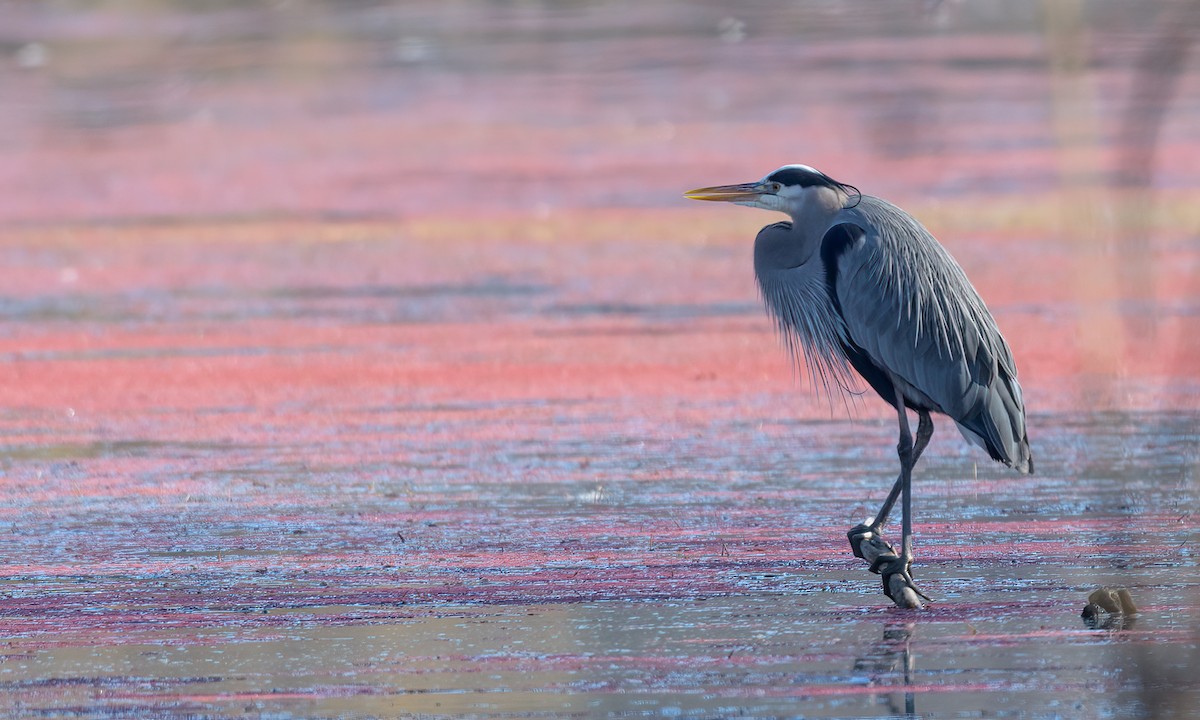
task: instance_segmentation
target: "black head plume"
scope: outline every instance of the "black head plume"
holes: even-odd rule
[[[855,207],[861,202],[862,194],[857,188],[851,185],[839,182],[812,167],[804,165],[787,165],[769,174],[765,180],[788,186],[804,187],[821,186],[839,189],[847,195],[848,201],[847,208]]]

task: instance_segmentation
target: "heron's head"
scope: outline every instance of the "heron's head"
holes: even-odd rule
[[[781,167],[758,181],[748,183],[700,188],[685,193],[685,197],[698,200],[731,202],[737,204],[782,212],[798,218],[806,209],[815,205],[833,210],[856,205],[862,194],[854,187],[834,180],[820,171],[805,165],[794,164]]]

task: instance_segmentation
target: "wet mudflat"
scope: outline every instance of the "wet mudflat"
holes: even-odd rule
[[[1200,593],[1195,525],[1200,339],[1198,68],[1182,65],[1160,122],[1149,180],[1119,187],[1104,174],[1134,153],[1141,113],[1126,110],[1142,55],[1168,21],[1142,14],[1000,22],[965,7],[945,18],[910,9],[850,20],[822,5],[761,6],[736,19],[709,5],[582,4],[567,11],[468,3],[435,12],[413,5],[136,13],[5,10],[6,86],[0,204],[0,469],[0,711],[10,716],[847,717],[1131,717],[1194,707]],[[759,309],[750,269],[750,238],[769,216],[738,208],[686,207],[678,193],[696,185],[752,179],[786,161],[808,162],[913,209],[946,242],[981,291],[1018,356],[1039,474],[1019,477],[991,464],[943,422],[917,472],[917,579],[936,602],[920,613],[893,610],[843,535],[876,508],[896,473],[894,420],[876,398],[822,400],[791,367]],[[1129,587],[1142,610],[1134,622],[1089,629],[1078,616],[1089,592],[1106,583]],[[781,57],[805,69],[803,93],[767,71],[748,76],[736,63]],[[1104,39],[1104,62],[1086,55],[1073,72],[1052,32]]]

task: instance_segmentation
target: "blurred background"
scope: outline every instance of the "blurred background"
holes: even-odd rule
[[[976,713],[1094,707],[1100,716],[1184,715],[1195,699],[1196,529],[1200,340],[1200,2],[1104,0],[682,1],[221,2],[0,0],[0,420],[5,544],[0,595],[0,710],[76,713],[482,713],[730,715]],[[888,614],[876,583],[845,551],[842,531],[879,500],[894,469],[894,417],[871,396],[830,405],[790,366],[757,302],[749,249],[766,213],[684,201],[688,188],[751,180],[798,161],[911,210],[950,248],[990,306],[1019,363],[1039,476],[1015,479],[942,430],[922,463],[917,576],[946,603],[914,622]],[[1098,583],[1128,584],[1144,610],[1139,630],[1084,630],[1077,610]]]
[[[685,208],[679,191],[698,185],[754,179],[787,162],[804,162],[914,210],[957,253],[988,298],[1035,293],[1079,301],[1062,319],[1028,303],[1016,309],[1071,326],[1070,344],[1057,334],[1043,350],[1114,392],[1107,381],[1132,375],[1189,376],[1198,348],[1183,326],[1195,315],[1200,76],[1192,39],[1199,12],[1194,2],[977,2],[916,0],[878,5],[843,2],[679,3],[572,2],[328,3],[293,0],[269,3],[0,3],[0,153],[0,229],[82,225],[291,220],[392,222],[396,265],[422,232],[494,240],[511,235],[570,244],[622,210],[683,223],[643,229],[658,242],[748,240],[764,219],[710,208]],[[638,234],[626,225],[614,243]],[[753,294],[744,283],[730,299]]]
[[[520,2],[380,3],[287,1],[270,3],[4,2],[3,148],[7,156],[2,219],[11,222],[281,214],[397,217],[464,208],[467,183],[489,179],[493,184],[469,197],[472,210],[527,212],[566,207],[673,206],[679,194],[658,182],[729,172],[738,175],[800,157],[901,199],[1020,195],[1122,182],[1176,191],[1193,187],[1195,59],[1191,49],[1196,10],[1191,2],[1018,2],[906,1],[880,6],[841,2],[760,2],[737,8],[726,3]]]

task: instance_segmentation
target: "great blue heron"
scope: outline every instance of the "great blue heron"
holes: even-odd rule
[[[898,411],[900,475],[874,519],[847,532],[854,555],[871,562],[871,570],[882,575],[884,592],[900,607],[919,608],[924,597],[912,580],[911,471],[933,434],[932,412],[942,413],[954,420],[965,439],[986,450],[992,458],[1025,474],[1034,471],[1025,425],[1022,395],[1012,354],[985,305],[958,264],[919,221],[897,207],[804,165],[787,165],[756,182],[696,189],[685,194],[690,199],[728,202],[786,213],[792,220],[767,225],[756,235],[754,266],[762,297],[788,348],[801,350],[810,372],[829,392],[852,389],[851,368]],[[880,534],[898,496],[902,497],[902,546],[899,555]],[[906,408],[916,412],[919,419],[914,443]]]

